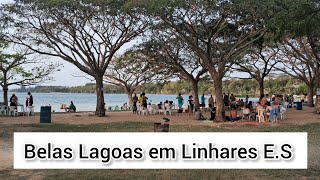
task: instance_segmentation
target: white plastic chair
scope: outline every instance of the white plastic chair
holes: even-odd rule
[[[285,116],[286,111],[286,108],[285,107],[281,107],[280,112],[280,119],[285,119],[286,115]]]
[[[9,115],[11,115],[16,116],[17,114],[17,107],[15,106],[9,106]]]
[[[137,114],[141,114],[140,115],[142,114],[144,109],[143,110],[143,106],[139,103],[137,105]]]
[[[7,115],[7,108],[6,110],[7,106],[3,105],[1,105],[0,108],[0,115],[5,114],[3,115]]]
[[[265,116],[264,115],[265,109],[260,109],[259,108],[258,113],[256,117],[256,122],[257,120],[260,124],[261,121],[265,121]]]
[[[141,111],[142,115],[148,115],[148,109],[143,107],[142,105],[142,110]]]
[[[158,114],[163,113],[165,113],[164,108],[164,106],[163,103],[160,110],[158,106],[157,105],[157,110]]]
[[[171,115],[172,115],[172,106],[169,104],[165,104],[164,116],[165,114],[166,116],[167,112]]]
[[[26,107],[27,109],[27,114],[28,116],[33,115],[34,115],[34,106],[28,106]]]
[[[151,114],[155,115],[157,111],[156,109],[156,105],[150,105],[149,104],[148,109],[149,114]]]
[[[246,118],[247,116],[249,120],[251,120],[250,113],[250,109],[243,109],[242,112],[242,120]]]

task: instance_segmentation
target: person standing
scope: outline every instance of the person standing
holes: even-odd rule
[[[188,100],[189,108],[189,113],[193,113],[194,108],[194,104],[193,97],[194,96],[190,95]]]
[[[132,98],[133,105],[132,106],[133,113],[137,113],[137,106],[138,98],[136,92]]]
[[[246,104],[248,104],[249,100],[249,96],[247,95],[246,94],[245,103]]]
[[[143,95],[142,98],[142,104],[144,109],[148,109],[147,108],[148,103],[147,105],[148,96],[147,98],[144,91],[142,94]]]
[[[214,100],[212,94],[208,100],[209,108],[211,108],[211,111],[214,106]]]
[[[229,106],[229,96],[224,93],[223,94],[223,98],[224,104],[226,107]]]
[[[31,93],[32,92],[28,92],[27,98],[26,101],[26,107],[31,106],[33,106],[33,97]]]
[[[176,99],[178,100],[178,106],[180,110],[182,108],[184,99],[183,98],[181,94],[179,92],[179,94]]]
[[[205,108],[205,98],[204,94],[202,94],[201,99],[201,107],[204,108]]]

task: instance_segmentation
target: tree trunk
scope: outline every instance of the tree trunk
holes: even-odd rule
[[[222,90],[222,78],[220,78],[216,76],[214,76],[214,85],[216,100],[216,113],[215,122],[220,122],[224,121],[224,105],[222,95],[223,95]]]
[[[264,95],[264,81],[262,80],[258,80],[259,86],[260,96],[260,98],[263,93]]]
[[[133,92],[131,91],[127,91],[128,99],[128,107],[130,107],[131,108],[133,103],[132,102],[132,96]]]
[[[3,86],[3,104],[8,106],[8,86],[4,85],[6,86]]]
[[[100,117],[106,116],[105,115],[105,104],[104,100],[103,83],[103,76],[99,77],[97,77],[95,78],[96,82],[96,91],[97,99],[96,110],[95,114]]]
[[[320,114],[320,95],[316,94],[315,107],[315,113]],[[317,73],[316,79],[316,83],[317,91],[320,87],[320,79],[319,75],[320,73]]]
[[[313,94],[314,96],[314,85],[308,85],[308,92],[307,96],[308,102],[308,106],[313,107],[314,107]]]
[[[194,94],[194,100],[195,108],[198,109],[200,108],[199,101],[199,91],[198,82],[196,81],[192,81],[193,90]]]

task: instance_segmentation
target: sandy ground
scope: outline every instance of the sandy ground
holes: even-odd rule
[[[167,117],[171,119],[170,124],[181,125],[195,125],[218,126],[224,124],[243,125],[249,123],[245,121],[234,123],[229,122],[221,123],[204,122],[195,120],[187,113],[179,114],[175,113],[171,116],[157,115],[140,115],[132,114],[132,112],[119,112],[108,112],[108,117],[98,117],[92,116],[93,113],[86,112],[70,113],[64,113],[52,114],[52,123],[63,124],[89,124],[98,123],[121,122],[126,122],[130,121],[135,122],[163,122],[162,117]],[[304,107],[303,111],[299,111],[295,109],[288,109],[285,120],[281,120],[278,124],[272,123],[266,123],[250,122],[250,124],[262,126],[275,125],[281,125],[290,124],[301,125],[311,123],[320,123],[320,116],[313,113],[314,108]],[[9,169],[13,168],[13,157],[12,142],[5,142],[0,139],[0,170]],[[0,116],[0,124],[38,124],[40,120],[39,115],[35,116],[3,117]],[[209,117],[209,113],[205,113],[205,117]]]
[[[215,123],[205,122],[194,120],[192,114],[190,117],[188,113],[177,114],[179,113],[174,113],[170,116],[171,115],[164,116],[163,114],[151,115],[138,115],[128,111],[119,111],[115,112],[107,112],[107,117],[99,117],[93,116],[93,113],[88,112],[66,113],[60,113],[52,114],[52,123],[61,124],[90,124],[97,123],[120,122],[126,122],[130,121],[135,122],[163,122],[162,117],[167,117],[171,119],[170,124],[187,125],[207,125],[214,126],[222,124],[220,123]],[[304,107],[303,111],[290,108],[286,111],[286,119],[279,122],[279,124],[296,124],[300,125],[310,123],[320,123],[320,116],[313,113],[314,108]],[[0,124],[36,124],[40,122],[40,118],[38,114],[37,116],[32,116],[6,117],[0,116]],[[205,111],[204,116],[209,118],[209,113]],[[261,124],[271,124],[269,123],[260,123]],[[242,122],[238,123],[242,125]],[[223,124],[228,123],[227,121]],[[258,125],[259,123],[255,123]]]

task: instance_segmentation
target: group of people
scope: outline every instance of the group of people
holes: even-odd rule
[[[148,98],[145,93],[146,92],[142,92],[139,97],[138,97],[136,93],[134,95],[132,98],[133,107],[132,105],[133,114],[134,113],[140,113],[142,112],[138,111],[138,107],[140,107],[144,109],[147,109],[148,104],[147,102]]]
[[[13,93],[9,100],[10,106],[14,106],[15,107],[19,105],[18,101],[18,97],[14,94]],[[25,104],[27,108],[28,107],[33,106],[33,97],[31,93],[32,92],[28,92]],[[76,107],[73,102],[74,101],[71,101],[69,106],[66,108],[68,112],[76,112]]]
[[[18,101],[18,97],[14,94],[13,93],[9,100],[10,106],[17,106],[19,105]],[[32,92],[28,92],[26,100],[26,107],[34,105],[33,104],[33,97],[31,93]]]
[[[192,114],[194,111],[194,119],[197,120],[213,120],[215,119],[216,109],[214,99],[212,95],[211,94],[208,100],[208,103],[211,114],[210,112],[210,118],[208,118],[208,119],[203,116],[202,109],[206,107],[205,101],[206,99],[203,93],[202,96],[200,98],[200,105],[199,103],[200,108],[195,108],[194,100],[192,95],[189,96],[188,103],[188,108],[189,114]],[[177,98],[178,100],[178,104],[179,108],[182,108],[182,104],[181,103],[179,107],[179,101],[180,97],[182,98],[181,94],[179,94]]]
[[[145,93],[146,92],[142,92],[138,98],[137,94],[135,94],[132,98],[132,104],[133,102],[132,109],[132,110],[134,114],[141,114],[140,110],[138,109],[139,107],[145,109],[147,109],[148,104],[147,102],[148,98]],[[192,95],[190,95],[187,101],[189,114],[190,113],[192,113],[198,111],[195,107],[194,101]],[[174,104],[173,101],[166,100],[166,101],[158,103],[157,106],[157,110],[161,109],[166,110],[164,109],[168,107],[172,108]],[[182,113],[183,112],[183,108],[184,100],[183,96],[179,93],[177,97],[176,96],[177,101],[178,113]],[[212,94],[208,101],[210,109],[214,107],[214,100]],[[205,107],[205,98],[204,94],[200,97],[201,101],[200,107]],[[151,104],[150,102],[149,105]]]
[[[194,111],[194,119],[197,120],[214,120],[216,111],[214,99],[212,95],[211,94],[208,100],[208,104],[210,109],[210,118],[208,118],[208,119],[204,117],[201,109],[202,107],[202,109],[206,107],[205,101],[206,99],[204,94],[202,94],[202,95],[200,98],[200,108],[195,108],[195,104],[192,95],[189,96],[188,101],[188,107],[189,115],[193,113]],[[182,112],[183,109],[182,108],[184,101],[184,100],[181,94],[179,94],[176,99],[178,100],[178,108],[179,108],[178,112]]]
[[[264,108],[267,116],[272,119],[274,114],[278,114],[281,110],[280,105],[284,97],[273,95],[270,99],[268,94],[264,95],[261,95],[260,99],[258,103],[253,103],[251,100],[250,102],[248,94],[245,98],[241,99],[232,94],[230,95],[223,92],[223,102],[226,109],[224,110],[230,110],[230,114],[224,117],[227,121],[237,121],[241,119],[238,113],[239,110],[243,111],[245,116],[252,118],[250,119],[255,119],[255,116],[258,114],[259,108]],[[194,119],[199,120],[214,120],[216,113],[215,101],[212,95],[208,98],[208,104],[210,111],[210,118],[204,118],[202,111],[206,106],[206,102],[205,104],[206,99],[203,93],[200,100],[199,108],[195,108],[195,103],[192,95],[189,96],[187,102],[189,114],[194,114]],[[148,98],[145,94],[143,91],[139,97],[135,94],[132,98],[133,105],[132,108],[134,113],[138,113],[137,109],[139,103],[139,107],[141,107],[146,109],[148,104],[147,102]],[[184,99],[182,95],[178,94],[177,98],[178,113],[181,113],[183,110]],[[160,102],[157,106],[157,109],[163,109],[165,104],[173,105],[173,101],[166,100],[164,103]]]
[[[284,110],[281,106],[283,100],[282,96],[277,95],[273,95],[270,99],[268,94],[264,95],[264,94],[261,95],[259,100],[257,103],[253,103],[253,102],[248,100],[248,96],[246,96],[246,98],[245,102],[244,102],[240,100],[232,102],[227,102],[225,96],[228,96],[224,94],[224,103],[226,107],[227,105],[231,108],[229,116],[226,116],[226,120],[231,121],[236,121],[240,120],[240,116],[237,114],[238,110],[242,110],[244,116],[249,118],[250,119],[256,119],[256,117],[259,113],[259,110],[263,109],[265,110],[265,114],[270,121],[274,121],[273,120],[275,116],[279,117],[281,111],[285,111]]]
[[[225,107],[239,106],[243,106],[244,104],[248,104],[249,102],[249,97],[247,94],[244,100],[242,99],[237,98],[235,95],[231,94],[231,95],[224,93],[223,94],[223,102]]]

